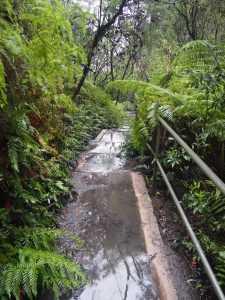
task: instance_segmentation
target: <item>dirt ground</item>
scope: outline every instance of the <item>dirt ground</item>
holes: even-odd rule
[[[190,299],[214,300],[218,299],[211,290],[209,281],[204,273],[200,264],[193,259],[192,253],[188,252],[184,245],[182,243],[183,240],[190,241],[189,237],[181,220],[172,199],[170,197],[165,190],[161,189],[155,197],[151,196],[153,203],[155,214],[157,218],[160,230],[169,260],[169,268],[174,280],[177,284],[177,288],[190,294]],[[204,285],[210,289],[206,292],[196,287],[199,285]],[[183,299],[182,296],[178,299]]]

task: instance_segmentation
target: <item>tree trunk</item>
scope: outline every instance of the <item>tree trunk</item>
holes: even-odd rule
[[[125,6],[130,0],[122,0],[122,1],[118,9],[111,19],[105,24],[101,25],[100,23],[94,37],[88,56],[87,64],[84,67],[82,76],[78,83],[78,84],[74,91],[72,98],[74,102],[78,103],[77,97],[84,83],[89,72],[92,59],[94,55],[94,52],[99,43],[107,32],[111,27],[114,23],[119,15],[121,15]]]

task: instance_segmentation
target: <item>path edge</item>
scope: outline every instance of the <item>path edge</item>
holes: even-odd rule
[[[101,130],[101,132],[96,136],[98,137],[95,137],[94,141],[98,142],[101,141],[102,138],[107,131],[107,129],[105,129]]]
[[[137,200],[141,221],[141,228],[142,228],[146,246],[146,250],[148,254],[152,257],[151,265],[150,267],[152,272],[153,278],[157,287],[160,300],[176,300],[178,299],[177,295],[168,266],[168,262],[167,257],[164,250],[164,246],[153,207],[151,198],[150,197],[143,177],[140,172],[131,172],[133,186]]]

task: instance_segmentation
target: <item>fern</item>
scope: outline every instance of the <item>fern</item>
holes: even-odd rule
[[[146,126],[145,122],[140,119],[137,121],[138,120],[134,120],[132,123],[132,127],[131,136],[130,136],[133,148],[143,155],[146,149],[146,142],[149,138],[149,131],[147,126]]]
[[[67,109],[67,110],[70,114],[74,114],[75,113],[77,109],[75,105],[75,104],[70,97],[64,94],[59,94],[54,97],[55,102],[57,105],[57,106],[62,108],[63,109]]]
[[[53,291],[57,300],[59,297],[60,287],[64,288],[65,290],[75,288],[86,282],[85,276],[77,264],[57,254],[45,251],[30,249],[32,248],[22,248],[19,252],[19,262],[15,265],[7,264],[0,269],[1,274],[0,283],[0,296],[8,295],[8,297],[14,296],[18,300],[20,299],[20,292],[22,288],[31,300],[37,295],[37,289],[38,283],[47,288],[53,290]]]
[[[218,260],[219,262],[217,266],[216,265],[217,275],[220,279],[220,283],[224,285],[225,283],[225,249],[224,251],[220,251],[218,256]]]
[[[27,68],[29,73],[29,78],[33,85],[38,85],[44,88],[48,85],[52,92],[56,92],[58,87],[63,88],[65,76],[70,83],[73,80],[74,72],[80,73],[80,64],[85,61],[85,56],[82,48],[73,44],[73,40],[71,28],[65,8],[58,0],[55,0],[53,5],[50,1],[38,0],[40,1],[35,1],[35,5],[32,7],[30,12],[24,11],[21,18],[24,21],[29,23],[29,27],[33,37],[32,40],[29,40],[26,49]],[[74,63],[74,57],[76,57],[76,63]],[[46,94],[50,94],[49,93],[46,89]]]
[[[160,116],[169,121],[172,121],[172,110],[170,106],[168,105],[163,105],[159,107]]]
[[[177,71],[189,71],[193,70],[201,73],[211,71],[218,67],[223,68],[224,66],[224,62],[225,48],[224,44],[219,42],[202,41],[193,41],[188,43],[183,46],[179,54],[176,58],[174,62]]]
[[[142,96],[143,97],[148,97],[152,95],[154,95],[154,101],[160,101],[161,98],[166,97],[174,101],[178,101],[180,96],[179,95],[172,92],[172,91],[153,84],[140,81],[132,80],[118,80],[116,81],[110,82],[107,86],[107,90],[117,89],[121,91],[122,92],[127,93],[131,91],[133,91],[138,97]]]
[[[121,91],[122,92],[127,93],[131,91],[135,92],[136,93],[143,93],[145,90],[149,85],[150,84],[142,81],[132,80],[117,80],[107,84],[107,90],[109,90],[116,89]]]
[[[4,67],[2,62],[0,59],[0,108],[3,108],[4,106],[7,102],[6,93],[6,89],[5,74]]]
[[[2,0],[0,7],[0,125],[1,129],[0,144],[0,192],[3,197],[2,206],[8,210],[0,211],[1,228],[0,233],[0,299],[19,298],[22,293],[28,298],[35,298],[39,290],[46,287],[52,289],[58,298],[62,288],[68,289],[73,288],[85,282],[84,276],[77,264],[70,261],[60,252],[59,243],[62,236],[66,235],[72,239],[71,245],[76,249],[82,244],[79,238],[71,234],[58,229],[51,229],[56,225],[55,210],[62,207],[62,197],[68,196],[70,182],[69,178],[68,161],[63,157],[62,153],[74,156],[98,130],[104,127],[117,126],[123,119],[122,109],[111,100],[110,96],[91,84],[86,85],[82,95],[86,103],[77,108],[69,96],[78,78],[81,74],[81,67],[86,59],[84,49],[79,45],[74,44],[73,28],[69,22],[69,13],[59,0],[48,1],[44,0],[30,0],[20,1]],[[84,13],[81,21],[84,29]],[[79,7],[79,13],[83,10]]]
[[[12,11],[12,1],[10,0],[2,0],[2,6],[0,10],[0,15],[1,17],[2,13],[6,12],[11,13]]]
[[[82,245],[82,241],[72,233],[58,229],[54,229],[39,227],[34,228],[23,227],[19,228],[11,228],[11,232],[6,234],[3,239],[3,244],[0,243],[0,257],[1,261],[0,268],[0,296],[2,297],[7,295],[9,298],[13,295],[18,300],[22,289],[30,299],[32,299],[37,295],[38,285],[53,290],[57,299],[59,296],[60,287],[66,290],[69,289],[74,288],[86,282],[85,276],[78,265],[57,253],[58,247],[58,238],[65,235],[74,240],[76,249]],[[15,241],[15,247],[7,241],[11,236],[12,234]],[[3,257],[1,253],[7,252],[7,256]]]
[[[58,238],[66,235],[74,241],[77,248],[78,248],[82,245],[82,241],[75,235],[71,233],[64,230],[58,229],[53,229],[41,227],[37,227],[33,229],[28,227],[24,227],[22,228],[17,228],[17,229],[13,231],[17,241],[17,248],[26,247],[28,247],[38,249],[51,251],[57,249],[57,240]]]
[[[155,127],[158,123],[158,118],[159,116],[164,118],[165,119],[169,121],[172,121],[172,111],[171,107],[167,105],[163,105],[159,106],[159,105],[156,101],[155,103],[151,103],[148,107],[148,113],[147,118],[149,122],[150,128],[152,129],[156,128]]]
[[[21,140],[19,138],[11,137],[10,136],[8,143],[8,154],[12,168],[16,171],[19,172],[18,165],[18,154],[21,144]]]

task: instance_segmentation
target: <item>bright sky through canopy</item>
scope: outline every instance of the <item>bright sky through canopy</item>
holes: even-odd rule
[[[78,4],[84,8],[84,10],[85,10],[89,11],[93,13],[97,11],[96,10],[99,6],[99,2],[101,1],[97,0],[93,1],[94,0],[73,0],[73,2]]]

